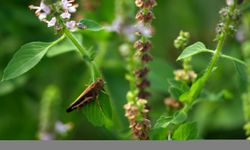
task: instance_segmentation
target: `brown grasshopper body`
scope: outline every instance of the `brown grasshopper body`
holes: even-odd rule
[[[67,108],[66,112],[70,112],[74,110],[75,109],[79,110],[85,105],[91,102],[95,99],[96,99],[101,90],[103,89],[104,85],[104,80],[100,78],[99,79],[87,87],[75,101]]]

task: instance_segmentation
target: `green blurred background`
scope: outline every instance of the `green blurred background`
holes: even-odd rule
[[[65,109],[72,100],[79,95],[89,80],[89,75],[87,67],[85,65],[74,52],[68,53],[52,58],[45,58],[33,69],[24,75],[16,79],[0,83],[0,140],[16,140],[37,139],[39,130],[41,106],[41,100],[51,94],[44,92],[53,86],[52,90],[58,97],[58,106],[52,109],[58,114],[56,119],[65,123],[70,122],[74,125],[73,129],[66,135],[58,139],[92,140],[121,139],[116,133],[125,133],[128,129],[128,124],[124,114],[123,106],[126,102],[126,92],[128,89],[128,84],[124,77],[126,72],[123,58],[120,54],[118,48],[123,42],[122,38],[116,34],[100,33],[85,33],[83,42],[84,41],[87,47],[92,47],[98,51],[107,50],[100,67],[106,80],[112,99],[116,119],[114,128],[115,132],[107,130],[102,127],[95,127],[89,123],[82,113],[76,112],[69,114],[65,113]],[[168,96],[168,90],[167,79],[173,77],[173,69],[181,68],[181,64],[175,61],[180,52],[173,47],[173,41],[177,36],[180,30],[189,31],[192,37],[191,42],[202,41],[211,49],[215,47],[215,28],[219,18],[218,11],[224,5],[224,1],[212,0],[157,0],[158,4],[154,10],[156,18],[153,24],[155,28],[155,34],[152,39],[153,43],[153,48],[151,52],[155,61],[151,63],[152,69],[150,79],[154,80],[151,91],[154,93],[150,101],[152,123],[166,110],[164,104],[164,98]],[[244,121],[243,117],[241,99],[242,90],[239,78],[232,63],[227,61],[220,61],[218,65],[219,69],[212,75],[206,87],[207,90],[212,93],[220,93],[222,88],[228,92],[227,97],[216,101],[216,96],[210,96],[204,101],[195,106],[190,116],[191,119],[197,120],[200,126],[200,138],[207,139],[245,139],[243,128]],[[3,73],[3,70],[17,49],[23,44],[33,41],[51,41],[57,37],[52,29],[48,29],[44,23],[39,22],[33,12],[28,9],[29,4],[39,4],[39,1],[31,0],[10,0],[1,2],[0,9],[0,77]],[[77,0],[80,4],[79,18],[83,16],[87,18],[93,19],[102,24],[110,24],[116,15],[115,9],[116,5],[115,0]],[[227,41],[225,48],[227,51],[224,53],[241,58],[240,44],[232,38]],[[204,70],[209,61],[209,57],[205,54],[194,58],[192,63],[195,71],[199,73]]]

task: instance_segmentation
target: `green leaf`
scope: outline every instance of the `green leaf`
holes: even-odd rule
[[[174,80],[170,80],[169,83],[170,85],[169,92],[173,98],[174,97],[175,99],[179,99],[179,98],[181,95],[189,90],[189,87],[183,82]]]
[[[173,139],[176,140],[189,140],[196,139],[198,134],[198,130],[197,123],[193,122],[187,122],[187,123],[180,125],[175,131],[173,135]]]
[[[109,95],[105,94],[107,93],[101,92],[99,95],[99,100],[100,104],[99,102],[101,108],[100,108],[105,116],[106,118],[111,119],[112,119],[112,110],[110,102]]]
[[[89,19],[83,19],[79,22],[82,24],[87,28],[84,30],[94,31],[98,31],[103,30],[103,27],[94,21]]]
[[[100,107],[96,101],[95,99],[95,102],[92,102],[84,106],[82,110],[83,112],[83,113],[88,120],[90,122],[95,126],[103,126],[105,122],[105,117],[101,109],[100,108]]]
[[[206,90],[203,91],[199,99],[199,100],[204,101],[218,102],[220,101],[229,100],[233,98],[233,96],[231,92],[225,89],[217,93],[212,93]]]
[[[156,122],[153,128],[155,129],[160,128],[166,128],[171,124],[177,125],[182,123],[187,119],[187,115],[184,111],[180,111],[178,112],[173,116],[175,117],[169,116],[166,114],[161,115],[159,119]]]
[[[175,117],[171,120],[171,124],[172,123],[176,125],[183,123],[185,120],[186,122],[187,117],[187,113],[184,112],[184,111],[180,111],[178,112],[173,116]]]
[[[189,46],[183,50],[183,51],[177,59],[177,61],[187,58],[200,53],[207,52],[213,53],[214,52],[206,48],[204,44],[201,42],[197,42],[195,43],[194,44]]]
[[[88,104],[84,106],[82,110],[84,115],[85,115],[88,120],[95,126],[101,126],[105,125],[106,126],[110,126],[112,118],[112,114],[111,107],[110,103],[109,96],[102,92],[101,92],[99,96],[95,101]]]
[[[8,64],[4,71],[2,81],[12,79],[17,77],[25,73],[30,70],[36,65],[37,65],[47,52],[51,46],[53,46],[54,43],[44,42],[34,42],[26,44],[19,49],[15,54]]]
[[[172,117],[167,115],[168,114],[164,114],[160,116],[160,117],[156,122],[153,128],[155,129],[160,128],[165,128],[169,125],[171,120],[172,120]]]
[[[149,134],[150,138],[150,140],[166,140],[168,135],[168,128],[154,128],[156,129],[151,129]]]
[[[242,84],[241,88],[246,89],[248,85],[248,78],[247,69],[244,65],[237,63],[234,62],[234,65],[238,73],[240,80],[241,85],[240,83],[241,86]]]
[[[69,52],[76,51],[80,53],[75,46],[68,38],[64,38],[64,40],[50,48],[48,52],[47,53],[47,57],[54,57],[59,55],[62,54]],[[82,41],[82,35],[80,34],[74,34],[75,37],[78,41]]]

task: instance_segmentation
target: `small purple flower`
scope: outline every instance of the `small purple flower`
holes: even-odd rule
[[[65,124],[60,121],[57,121],[55,125],[55,131],[60,134],[64,134],[67,133],[71,128],[72,130],[72,124],[70,123]]]
[[[52,27],[55,26],[56,22],[56,18],[54,17],[49,21],[47,22],[48,26],[48,27]]]
[[[49,6],[47,6],[44,2],[43,4],[43,0],[40,5],[40,7],[47,15],[50,14],[51,10]]]
[[[76,12],[76,8],[80,5],[76,4],[73,5],[72,3],[76,0],[61,0],[61,4],[63,9],[70,12],[71,13],[72,13]]]
[[[71,15],[70,13],[66,11],[67,12],[62,13],[60,16],[64,19],[70,19]]]
[[[30,5],[29,8],[32,9],[36,10],[35,13],[38,17],[43,11],[46,15],[50,14],[51,10],[49,6],[48,6],[42,1],[41,0],[40,6],[38,6]]]
[[[70,22],[66,22],[66,27],[71,30],[74,30],[76,25],[76,21],[68,21]]]
[[[64,10],[65,10],[69,9],[67,8],[73,5],[67,0],[61,0],[61,4]]]

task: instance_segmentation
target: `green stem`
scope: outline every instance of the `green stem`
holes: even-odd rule
[[[92,82],[94,82],[96,78],[95,71],[96,70],[98,72],[94,63],[92,62],[90,56],[89,58],[89,54],[87,50],[82,46],[81,45],[79,42],[67,28],[65,28],[64,31],[65,35],[69,38],[67,39],[70,39],[73,44],[74,44],[81,54],[83,58],[85,58],[84,60],[88,66],[90,70]]]
[[[132,97],[127,100],[135,103],[136,101],[136,93],[137,95],[136,90],[137,92],[136,83],[136,79],[134,73],[134,72],[136,68],[135,63],[134,52],[131,50],[127,59],[128,65],[128,78],[130,89],[130,91],[133,97]]]
[[[197,97],[201,91],[205,84],[208,80],[218,60],[221,55],[221,50],[222,52],[223,45],[225,41],[227,33],[226,32],[222,32],[219,36],[219,37],[216,49],[215,48],[214,54],[206,71],[202,77],[198,80],[195,82],[199,82],[197,84],[193,84],[193,86],[192,86],[189,94],[190,94],[187,101],[190,102],[191,105],[193,102]],[[228,19],[225,24],[225,29],[229,28],[230,22],[232,20]],[[232,7],[231,5],[230,11],[232,11],[234,10],[236,6],[234,4]],[[192,91],[193,90],[195,91]]]
[[[89,58],[89,55],[86,49],[82,46],[81,45],[79,42],[70,31],[66,28],[64,30],[65,35],[71,40],[71,41],[76,47],[82,55],[84,57]]]
[[[192,104],[199,94],[203,88],[205,84],[208,80],[220,56],[221,51],[226,37],[226,34],[224,33],[222,33],[221,38],[219,40],[213,56],[210,62],[209,66],[208,66],[206,71],[202,77],[196,81],[198,83],[194,83],[191,88],[189,94],[190,94],[187,101],[190,103],[188,104]]]
[[[59,38],[57,40],[53,41],[50,47],[51,47],[59,43],[60,42],[66,37],[65,34],[63,35]]]
[[[206,72],[205,73],[203,77],[204,82],[206,82],[208,79],[211,73],[212,72],[215,65],[218,60],[218,59],[220,56],[221,51],[225,40],[226,38],[226,36],[224,32],[218,42],[215,52],[212,58],[212,60],[211,60]]]

